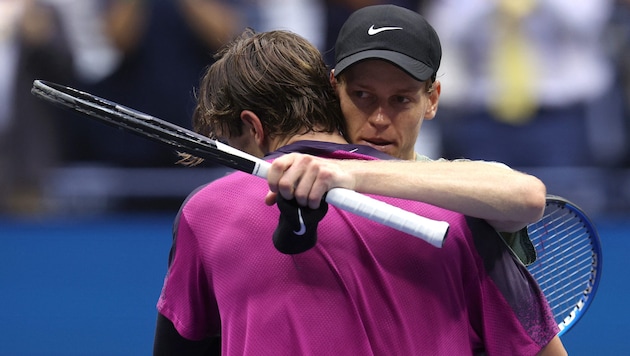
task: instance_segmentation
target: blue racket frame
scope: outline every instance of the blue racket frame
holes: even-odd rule
[[[528,232],[537,252],[537,260],[527,267],[541,287],[554,313],[554,317],[560,329],[560,336],[569,331],[584,315],[592,303],[598,289],[602,274],[602,248],[599,235],[593,223],[583,210],[573,203],[564,198],[548,194],[546,212],[541,220],[528,226]],[[573,284],[574,278],[579,273],[578,279],[580,283],[574,285],[561,283],[567,279]],[[566,257],[574,255],[579,256],[579,261],[574,257]],[[573,223],[569,227],[564,225],[569,222]],[[559,274],[566,277],[557,278]],[[578,287],[573,294],[574,287]],[[567,289],[569,293],[567,299]]]

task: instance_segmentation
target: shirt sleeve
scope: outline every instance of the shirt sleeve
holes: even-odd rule
[[[157,306],[159,312],[171,321],[181,336],[190,340],[199,340],[220,334],[220,322],[216,302],[211,292],[211,286],[204,266],[197,239],[186,218],[185,214],[180,213],[176,222],[168,270]]]
[[[507,247],[497,233],[492,234],[492,228],[482,220],[469,218],[469,224],[473,231],[475,248],[483,262],[482,292],[480,298],[482,326],[479,330],[483,337],[488,355],[521,354],[536,354],[557,334],[559,330],[547,301],[534,278],[527,269]]]
[[[527,227],[526,227],[518,231],[510,233],[506,232],[501,232],[500,235],[510,249],[526,267],[535,262],[537,258],[537,254],[531,238],[529,237]]]

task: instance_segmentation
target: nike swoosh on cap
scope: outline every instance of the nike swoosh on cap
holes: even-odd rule
[[[384,31],[397,30],[401,30],[404,28],[400,27],[386,27],[374,28],[374,25],[373,25],[367,30],[368,35],[372,36]]]
[[[298,210],[298,216],[300,225],[300,229],[297,231],[293,231],[295,235],[296,235],[300,236],[305,234],[306,230],[305,224],[301,213],[301,209],[299,207]]]

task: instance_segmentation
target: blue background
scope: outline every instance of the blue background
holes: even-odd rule
[[[164,277],[171,240],[172,224],[175,214],[161,213],[149,215],[112,215],[91,217],[32,219],[25,220],[0,218],[0,260],[2,264],[0,271],[0,355],[151,355],[156,313],[155,306]],[[630,270],[624,258],[630,250],[630,218],[595,219],[603,244],[603,278],[593,303],[583,318],[562,339],[571,355],[630,355],[630,326],[627,322],[630,317],[627,301],[630,293]]]

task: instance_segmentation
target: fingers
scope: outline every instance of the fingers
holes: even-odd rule
[[[273,206],[276,202],[277,193],[271,192],[270,190],[265,197],[265,204],[269,206]]]
[[[284,198],[289,200],[295,198],[298,204],[302,206],[307,206],[313,209],[318,208],[325,193],[331,188],[332,178],[332,174],[321,174],[327,170],[324,169],[327,160],[308,155],[291,153],[278,158],[273,162],[268,173],[268,181],[271,192],[279,194]],[[265,201],[272,198],[268,195]]]
[[[312,174],[305,175],[296,188],[294,194],[298,203],[302,204],[302,202],[306,203],[311,209],[318,209],[322,202],[325,193],[330,189],[322,180],[318,179]]]
[[[288,185],[285,175],[286,173],[292,165],[295,159],[295,154],[288,154],[278,158],[273,161],[271,166],[268,171],[267,178],[269,186],[271,192],[275,193],[279,193],[288,200],[292,197],[286,195],[287,191],[292,194],[293,185]],[[281,179],[285,176],[285,178],[281,183]]]

